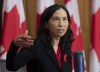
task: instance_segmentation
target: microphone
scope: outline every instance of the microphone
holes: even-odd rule
[[[74,54],[74,66],[75,72],[84,72],[84,63],[83,52],[81,51],[75,51]]]

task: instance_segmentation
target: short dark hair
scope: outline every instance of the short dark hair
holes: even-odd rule
[[[60,45],[62,49],[66,52],[67,52],[68,57],[68,61],[72,62],[71,61],[71,48],[73,40],[73,33],[70,27],[70,22],[71,22],[69,13],[65,6],[59,4],[55,4],[51,6],[46,9],[45,10],[41,16],[40,20],[40,24],[37,35],[37,38],[42,38],[40,39],[44,40],[48,39],[50,43],[51,41],[51,37],[48,29],[46,27],[45,29],[45,24],[47,24],[50,18],[51,18],[55,11],[61,8],[64,9],[67,14],[69,25],[67,31],[64,36],[61,37],[60,41]]]

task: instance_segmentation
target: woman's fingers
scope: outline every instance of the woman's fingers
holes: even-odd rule
[[[21,47],[29,47],[34,44],[32,43],[24,42],[20,42],[19,45]]]
[[[34,44],[32,43],[35,41],[33,41],[31,36],[27,35],[27,32],[26,34],[22,34],[15,38],[14,40],[14,44],[19,47],[28,47]]]

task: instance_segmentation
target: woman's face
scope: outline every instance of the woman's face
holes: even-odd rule
[[[61,7],[59,10],[58,8],[57,12],[56,10],[50,19],[49,20],[47,25],[46,23],[46,28],[48,28],[50,32],[51,37],[55,38],[59,38],[63,36],[66,32],[69,24],[67,14]]]

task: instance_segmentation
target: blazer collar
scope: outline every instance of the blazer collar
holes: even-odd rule
[[[62,68],[60,68],[58,61],[56,57],[56,55],[50,42],[49,41],[48,39],[47,41],[43,42],[44,44],[44,48],[48,56],[55,65],[61,70]],[[64,55],[66,54],[65,50],[61,48],[61,65],[63,68],[63,66],[66,61],[64,61]]]
[[[44,45],[45,47],[44,48],[48,56],[55,65],[60,69],[60,67],[58,61],[56,57],[56,55],[50,42],[48,41],[49,42],[45,42]]]
[[[65,55],[67,55],[63,50],[62,48],[61,51],[61,69],[60,67],[55,53],[52,46],[49,44],[49,46],[46,46],[45,49],[48,56],[55,65],[61,70],[63,69],[63,66],[66,66],[64,65],[66,61],[67,63],[67,56]]]

